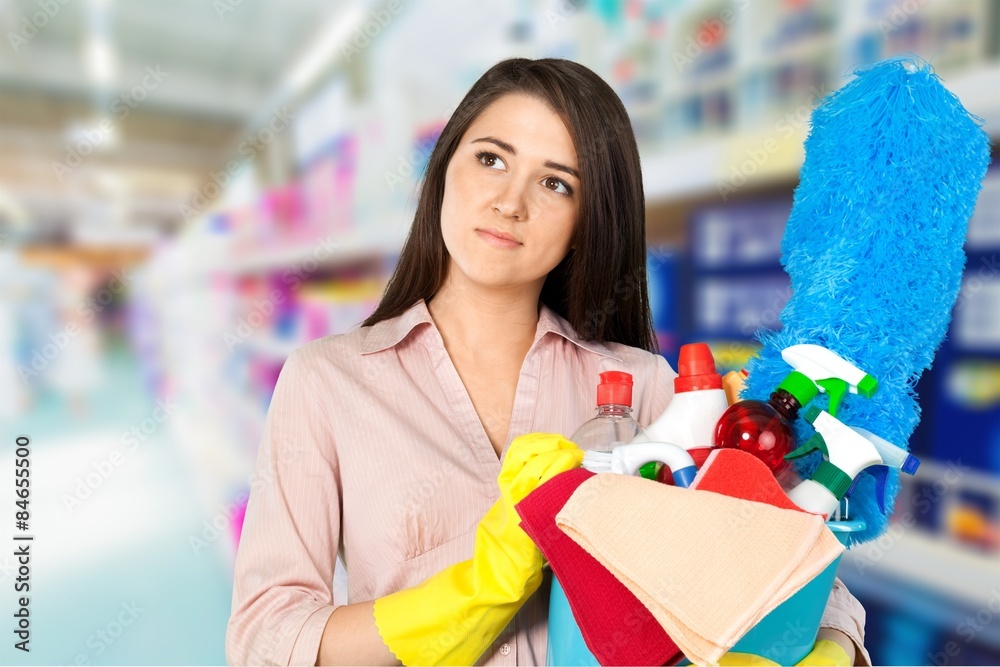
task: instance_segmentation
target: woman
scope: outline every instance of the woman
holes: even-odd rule
[[[399,664],[397,659],[506,665],[544,665],[549,584],[541,581],[541,557],[511,519],[511,504],[556,472],[579,465],[574,445],[563,438],[592,416],[598,373],[609,369],[631,372],[636,419],[646,425],[664,411],[672,396],[675,372],[655,351],[646,286],[644,200],[638,151],[627,113],[612,89],[589,69],[569,61],[512,59],[496,64],[473,86],[447,123],[430,157],[413,226],[379,308],[354,332],[320,339],[294,351],[283,368],[268,413],[258,464],[259,483],[252,490],[236,566],[233,611],[227,635],[227,659],[234,663],[301,664]],[[864,610],[838,581],[820,634],[843,647],[845,664],[869,664],[863,646]],[[338,551],[347,565],[350,604],[331,598],[331,582]],[[486,571],[502,573],[513,592],[475,589]],[[552,434],[548,440],[521,443],[521,434]],[[471,657],[460,646],[477,646]]]

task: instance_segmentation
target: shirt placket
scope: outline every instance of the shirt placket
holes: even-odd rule
[[[449,355],[437,330],[433,329],[435,338],[427,346],[433,359],[433,367],[446,401],[445,409],[451,409],[460,427],[460,431],[472,453],[479,465],[480,470],[479,481],[488,478],[492,475],[495,481],[496,455],[488,438],[469,395]]]
[[[518,616],[517,614],[492,644],[480,660],[481,664],[500,667],[515,667],[517,663],[519,630],[520,626]]]
[[[434,356],[434,368],[449,403],[455,411],[463,433],[467,438],[482,470],[481,482],[491,498],[497,495],[496,481],[499,474],[502,459],[514,438],[522,434],[531,432],[540,377],[539,370],[545,350],[540,348],[541,339],[536,340],[526,355],[518,379],[507,439],[498,459],[470,397],[444,345],[437,331],[433,342],[428,346]],[[518,614],[511,621],[480,659],[479,664],[496,665],[504,667],[516,667],[519,655],[529,655],[527,647],[522,645],[527,640],[520,631],[521,624]]]

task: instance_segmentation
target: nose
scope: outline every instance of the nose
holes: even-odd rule
[[[517,220],[523,220],[526,216],[525,191],[525,186],[518,183],[511,179],[499,191],[493,203],[493,209],[504,217],[513,218]]]

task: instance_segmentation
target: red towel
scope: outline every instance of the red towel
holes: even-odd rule
[[[658,622],[640,601],[601,564],[562,532],[555,524],[555,517],[580,485],[595,474],[581,468],[561,473],[536,489],[514,507],[522,518],[521,526],[537,545],[550,564],[565,593],[586,645],[602,665],[674,665],[684,656]]]
[[[785,509],[805,511],[790,500],[765,463],[752,454],[735,448],[716,448],[707,458],[689,488],[715,492],[732,497],[761,502]]]

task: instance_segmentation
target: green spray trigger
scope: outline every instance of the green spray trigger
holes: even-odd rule
[[[816,384],[824,390],[829,396],[829,401],[828,412],[833,416],[837,416],[838,409],[841,401],[848,390],[848,382],[839,378],[828,378],[816,381]]]
[[[786,460],[790,460],[804,456],[814,451],[820,451],[825,455],[830,456],[824,438],[820,433],[816,433],[800,446],[783,457]]]

